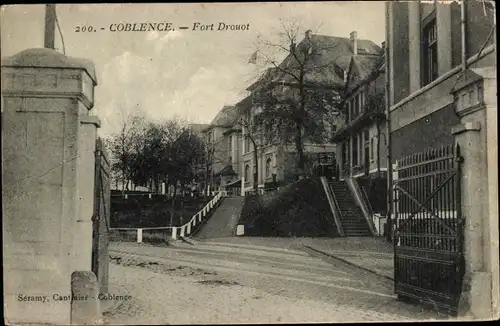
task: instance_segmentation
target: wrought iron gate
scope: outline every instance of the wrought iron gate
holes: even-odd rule
[[[100,284],[100,289],[101,293],[107,293],[108,289],[108,276],[109,260],[108,247],[109,241],[108,237],[110,218],[110,196],[111,192],[110,187],[110,165],[103,146],[102,140],[98,139],[96,143],[95,160],[94,214],[92,219],[93,223],[92,262],[92,270],[96,276]]]
[[[453,315],[457,312],[464,270],[463,253],[463,218],[461,212],[460,180],[461,176],[461,158],[458,145],[449,145],[408,156],[399,160],[394,171],[393,191],[394,233],[394,260],[395,292],[400,299],[411,299],[433,304],[437,308]]]

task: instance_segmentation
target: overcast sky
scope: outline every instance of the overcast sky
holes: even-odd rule
[[[256,49],[257,34],[272,39],[280,32],[280,19],[297,21],[303,26],[321,34],[343,37],[349,37],[350,32],[356,30],[359,38],[371,40],[380,45],[384,39],[384,1],[352,2],[229,4],[136,4],[80,5],[57,5],[58,18],[63,35],[66,55],[94,60],[99,85],[96,87],[94,113],[102,119],[101,135],[105,136],[119,128],[120,113],[139,108],[153,119],[158,119],[178,116],[197,123],[209,123],[224,104],[233,104],[244,95],[244,89],[257,77],[256,66],[247,63],[249,58]],[[1,57],[10,56],[28,48],[43,47],[44,5],[39,5],[2,6],[1,25]],[[109,32],[109,24],[124,22],[171,22],[174,28],[181,26],[192,26],[196,21],[206,24],[224,22],[228,24],[250,24],[250,30],[229,32],[180,30],[170,32]],[[76,26],[93,26],[99,32],[75,33]],[[61,37],[56,33],[56,47],[62,50]]]

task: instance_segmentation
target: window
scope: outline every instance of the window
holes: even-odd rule
[[[364,110],[364,92],[362,91],[358,94],[359,98],[359,104],[360,106],[359,111],[361,114]]]
[[[361,93],[361,112],[363,112],[365,107],[365,105],[366,95],[365,97],[366,92],[364,88],[363,87],[363,91]]]
[[[422,60],[423,62],[423,86],[428,84],[435,80],[438,76],[437,41],[437,31],[435,15],[429,22],[425,24],[422,32],[423,38]]]
[[[249,182],[250,180],[250,167],[247,163],[245,166],[244,176],[245,178],[245,182]]]
[[[332,137],[334,136],[337,130],[337,126],[335,122],[332,121],[330,124],[330,128],[331,136]]]
[[[352,162],[353,166],[356,166],[358,163],[358,140],[357,136],[358,136],[357,134],[353,136],[352,141]]]
[[[350,116],[351,116],[350,112],[351,108],[351,104],[350,101],[347,101],[346,116],[347,122],[351,121],[350,120]]]
[[[359,97],[356,95],[354,98],[354,103],[353,114],[353,118],[357,117],[359,110],[358,112],[359,108]]]
[[[342,144],[342,161],[344,169],[348,164],[349,156],[348,150],[349,146],[349,145],[348,141],[347,141]]]
[[[249,137],[245,137],[245,141],[244,144],[245,148],[245,152],[250,152],[250,141]]]
[[[228,139],[228,147],[229,155],[231,155],[232,151],[232,142],[233,138],[232,140],[233,136],[231,134]]]
[[[271,158],[268,158],[266,161],[265,168],[265,172],[266,178],[272,177],[271,176],[271,165],[272,161]]]
[[[367,128],[364,132],[364,140],[366,146],[369,140],[369,131]]]
[[[374,138],[371,138],[370,141],[370,160],[373,161],[374,159]]]

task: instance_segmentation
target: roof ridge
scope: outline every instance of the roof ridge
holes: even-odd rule
[[[330,35],[322,34],[316,34],[312,33],[311,36],[319,36],[333,38],[341,39],[349,41],[350,40],[349,37],[334,36]],[[373,43],[377,45],[378,44],[371,40],[370,39],[358,38],[358,41],[368,41]]]

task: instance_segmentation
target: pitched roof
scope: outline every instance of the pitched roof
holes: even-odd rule
[[[317,49],[317,55],[313,55],[307,63],[309,71],[306,74],[306,81],[311,83],[320,84],[326,84],[335,87],[344,87],[344,77],[341,73],[349,68],[351,58],[354,54],[351,48],[349,39],[338,37],[312,34],[309,39],[305,38],[297,45],[297,49],[304,48],[308,48],[307,42],[311,41],[311,47]],[[288,74],[283,72],[283,70],[293,72],[297,67],[297,61],[291,53],[283,61],[279,66],[275,75],[274,82],[289,82],[293,83],[293,78]],[[360,39],[357,41],[358,47],[358,53],[363,54],[376,55],[381,53],[382,49],[372,41]]]
[[[377,56],[354,56],[352,60],[358,76],[359,76],[359,79],[363,80],[369,76],[380,64],[380,60],[381,58]]]
[[[238,117],[238,112],[235,106],[224,106],[215,117],[210,124],[210,126],[228,127],[232,127],[235,123]]]
[[[348,92],[352,90],[361,83],[371,78],[378,71],[382,68],[385,62],[383,54],[375,56],[373,55],[356,55],[352,57],[349,69],[347,81],[345,88],[345,92]],[[378,76],[378,72],[376,75]]]
[[[214,175],[216,176],[220,176],[218,175],[227,176],[237,175],[232,166],[233,165],[226,165],[226,166],[222,168],[219,172]]]
[[[277,72],[277,68],[275,67],[270,67],[272,68],[267,68],[265,72],[253,83],[245,90],[250,91],[251,91],[257,88],[261,85],[270,81],[273,79]]]
[[[193,124],[189,124],[189,129],[190,127],[191,131],[198,135],[203,133],[204,130],[210,126],[207,124],[201,124],[191,123]]]

